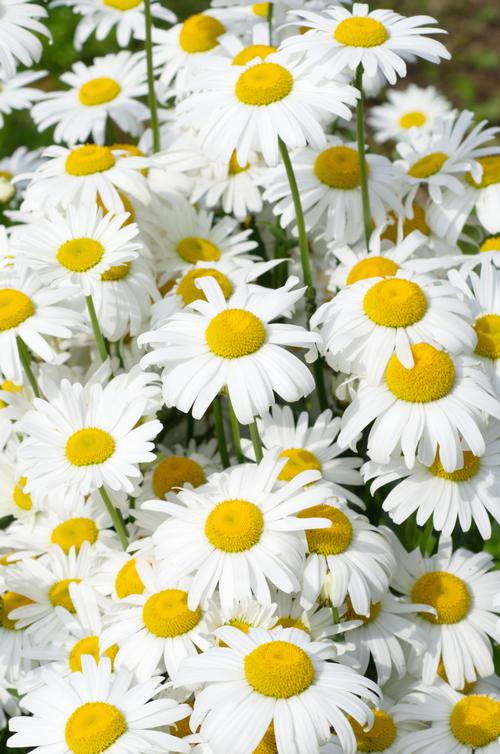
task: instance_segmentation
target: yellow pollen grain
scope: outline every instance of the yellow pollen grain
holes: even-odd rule
[[[479,253],[483,253],[491,251],[500,251],[500,236],[490,236],[484,240],[479,249]]]
[[[428,118],[423,112],[419,111],[411,111],[404,114],[400,117],[399,124],[401,128],[405,129],[409,129],[413,127],[422,127],[427,122]]]
[[[254,15],[264,18],[267,18],[269,13],[270,7],[270,2],[260,2],[252,4],[252,11]]]
[[[68,660],[69,666],[72,672],[80,672],[82,669],[81,657],[85,655],[89,655],[93,657],[96,663],[98,663],[100,658],[99,641],[98,636],[88,636],[76,642],[70,651]]]
[[[55,527],[51,534],[51,542],[61,547],[67,555],[71,548],[75,547],[77,553],[84,542],[95,543],[98,537],[98,530],[96,524],[92,519],[83,517],[76,517],[67,520]]]
[[[101,274],[101,280],[105,282],[116,282],[121,280],[125,278],[129,275],[131,268],[131,262],[127,262],[120,265],[113,266]]]
[[[104,253],[104,246],[98,241],[92,238],[75,238],[67,241],[60,246],[57,252],[56,257],[57,261],[64,267],[69,270],[75,272],[85,272],[94,267],[100,262]]]
[[[25,511],[28,511],[32,509],[32,501],[30,493],[24,493],[24,488],[27,482],[27,478],[23,476],[24,477],[20,477],[15,486],[13,492],[13,500],[16,506]]]
[[[334,32],[334,37],[337,42],[344,45],[355,47],[369,48],[382,45],[389,39],[389,35],[385,26],[377,20],[369,17],[354,16],[340,22]]]
[[[271,723],[258,746],[254,750],[252,754],[278,754],[277,744],[275,736],[273,723]]]
[[[396,262],[386,257],[372,255],[365,258],[356,263],[349,272],[346,282],[350,285],[359,281],[376,277],[392,277],[397,273],[399,266]]]
[[[127,226],[135,221],[135,211],[133,206],[130,200],[126,195],[121,192],[118,192],[120,198],[122,202],[125,212],[129,213],[129,216],[122,225]],[[98,194],[96,199],[96,203],[99,208],[103,211],[103,215],[109,214],[109,210],[106,206],[102,200],[101,196]]]
[[[363,300],[363,309],[368,318],[377,325],[392,328],[401,328],[408,327],[418,322],[425,316],[427,309],[427,300],[425,294],[419,285],[411,281],[397,278],[388,278],[374,284],[366,293]]]
[[[239,358],[253,354],[262,348],[266,339],[266,329],[264,324],[254,313],[241,309],[226,309],[215,316],[210,322],[205,333],[206,342],[210,350],[216,355],[225,359]]]
[[[441,152],[436,152],[425,156],[416,161],[408,170],[408,175],[409,175],[417,179],[426,179],[438,173],[448,159],[448,155]]]
[[[257,44],[253,44],[241,50],[232,60],[232,65],[240,66],[244,66],[251,61],[257,58],[264,60],[271,54],[277,51],[277,48],[271,45]]]
[[[135,8],[139,6],[144,0],[102,0],[104,5],[115,9],[121,11],[127,11]]]
[[[275,626],[273,628],[280,626],[284,628],[294,628],[302,631],[310,635],[310,630],[302,620],[288,616],[284,616],[277,619]]]
[[[411,346],[415,366],[409,369],[403,366],[395,354],[389,360],[385,375],[387,387],[398,399],[413,403],[426,403],[442,399],[452,391],[455,381],[455,369],[453,361],[447,353],[439,350],[426,343],[419,343]]]
[[[188,608],[187,601],[188,595],[186,591],[175,589],[167,589],[151,595],[144,604],[142,616],[144,625],[152,634],[161,638],[170,638],[188,633],[197,626],[201,618],[201,611],[198,607],[194,612]]]
[[[1,595],[0,606],[0,623],[2,627],[8,630],[16,630],[15,626],[16,620],[9,618],[11,612],[16,609],[33,603],[33,601],[27,597],[18,593],[10,591],[6,591]]]
[[[123,599],[133,594],[142,594],[144,591],[144,585],[137,571],[136,561],[132,558],[124,564],[118,573],[115,579],[115,588],[118,599]]]
[[[193,264],[200,261],[209,262],[218,261],[221,256],[221,252],[219,248],[208,239],[196,237],[186,237],[179,242],[176,247],[177,254],[186,262]]]
[[[100,754],[114,744],[127,730],[126,719],[122,712],[115,706],[106,702],[88,702],[78,707],[68,718],[65,728],[65,740],[67,746],[73,754]]]
[[[478,189],[483,189],[489,186],[500,182],[500,155],[491,155],[489,156],[481,157],[477,159],[483,169],[482,179],[477,183],[469,172],[465,177],[468,184]]]
[[[74,578],[67,578],[54,583],[49,590],[49,599],[52,605],[55,607],[59,606],[64,608],[71,613],[75,613],[75,608],[72,601],[69,590],[70,583],[80,583],[82,579]]]
[[[190,16],[182,26],[179,37],[179,42],[182,49],[189,54],[208,52],[217,46],[217,41],[219,36],[225,33],[226,30],[224,26],[218,19],[206,14],[201,13]]]
[[[74,466],[81,467],[101,464],[106,462],[113,454],[115,450],[115,442],[111,435],[102,429],[92,427],[81,429],[72,434],[66,443],[65,454],[68,461]]]
[[[491,360],[496,360],[500,358],[500,315],[494,314],[487,314],[477,319],[474,325],[474,328],[477,335],[477,344],[475,349],[475,353]]]
[[[472,604],[469,590],[465,582],[453,574],[441,571],[426,573],[416,581],[411,592],[412,602],[429,605],[436,610],[437,616],[424,612],[418,613],[422,618],[431,624],[445,625],[458,623],[466,617]]]
[[[366,625],[372,623],[378,616],[381,610],[382,604],[381,602],[371,602],[370,607],[370,611],[368,616],[357,613],[353,607],[349,597],[346,604],[346,612],[343,619],[347,621],[356,620],[360,620]]]
[[[183,738],[187,736],[192,734],[190,723],[191,715],[177,721],[170,727],[169,732],[170,734],[179,738]]]
[[[114,80],[108,77],[98,77],[85,83],[80,87],[79,94],[79,102],[85,106],[89,107],[101,105],[109,102],[115,99],[119,94],[121,90],[121,86]]]
[[[424,236],[430,236],[430,229],[427,223],[424,208],[413,202],[413,218],[404,218],[403,223],[403,238],[405,238],[412,232],[416,230],[420,231]],[[392,224],[388,225],[381,236],[382,240],[388,240],[396,245],[398,239],[397,236],[398,226],[397,219],[394,213],[390,211],[388,216],[394,220]]]
[[[500,736],[500,701],[484,695],[471,695],[463,698],[454,705],[450,717],[450,725],[451,731],[457,740],[465,746],[477,749],[497,741]]]
[[[182,278],[177,287],[176,293],[181,297],[185,306],[196,300],[206,300],[205,294],[201,289],[196,286],[196,281],[201,278],[207,277],[211,277],[215,279],[220,287],[226,300],[230,297],[233,291],[233,286],[227,277],[218,270],[210,268],[195,269],[190,271]]]
[[[463,452],[463,467],[452,472],[447,472],[442,465],[438,452],[434,461],[428,469],[434,476],[454,482],[460,482],[467,481],[475,476],[479,472],[481,459],[470,451],[467,450]]]
[[[321,471],[322,466],[320,461],[314,454],[307,450],[302,448],[290,448],[282,451],[279,457],[288,459],[280,473],[278,479],[282,481],[290,481],[301,472],[308,470],[312,470]]]
[[[264,520],[262,512],[255,504],[243,499],[231,499],[220,502],[209,514],[205,523],[205,535],[212,546],[219,550],[230,553],[242,552],[250,549],[258,543],[264,529]]]
[[[282,100],[288,96],[293,88],[294,80],[292,74],[285,68],[277,63],[263,62],[252,66],[241,74],[237,80],[235,87],[235,96],[244,104],[254,106],[267,106]]]
[[[331,526],[327,528],[306,530],[306,535],[309,551],[326,556],[333,555],[337,555],[347,550],[351,543],[353,535],[353,527],[348,517],[339,509],[326,504],[320,504],[306,509],[296,514],[300,518],[325,518],[331,520]]]
[[[70,152],[66,159],[65,166],[66,172],[71,175],[78,176],[85,176],[100,172],[104,172],[112,168],[115,164],[115,158],[109,147],[92,144],[88,144],[76,148]]]
[[[154,493],[158,498],[163,499],[168,492],[184,487],[188,482],[195,488],[207,482],[204,470],[197,462],[192,459],[181,456],[173,455],[163,459],[155,466],[152,476],[152,485]]]
[[[35,313],[35,307],[31,299],[24,293],[16,289],[8,288],[0,289],[0,331],[5,331],[19,326]]]
[[[342,190],[350,190],[358,188],[361,182],[359,166],[358,153],[355,149],[345,146],[333,146],[321,152],[316,158],[314,165],[314,172],[317,178],[324,184],[333,189]]]
[[[287,699],[302,693],[310,687],[314,681],[315,675],[314,667],[308,654],[301,648],[291,643],[283,641],[272,641],[259,646],[244,658],[244,670],[247,681],[260,694],[278,699]]]
[[[357,748],[358,752],[370,752],[368,753],[382,752],[390,748],[396,739],[397,731],[393,718],[389,714],[383,710],[374,710],[374,724],[369,730],[365,730],[356,720],[350,718],[350,720],[357,743]]]

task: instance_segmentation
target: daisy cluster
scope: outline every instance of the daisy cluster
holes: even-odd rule
[[[434,18],[321,0],[280,0],[255,3],[221,0],[181,22],[157,0],[0,0],[0,128],[14,110],[29,110],[36,126],[55,141],[42,152],[25,145],[0,160],[0,723],[8,747],[45,754],[311,754],[500,754],[500,679],[495,674],[494,647],[500,638],[500,574],[491,555],[500,517],[500,130],[457,109],[433,87],[394,86],[419,59],[436,64],[450,57]],[[73,46],[80,51],[92,36],[109,42],[109,54],[73,65],[48,92],[37,85],[47,72],[36,69],[56,5],[68,5],[78,19]]]

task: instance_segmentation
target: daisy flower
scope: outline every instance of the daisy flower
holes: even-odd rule
[[[146,507],[167,512],[169,517],[152,536],[160,563],[174,580],[194,574],[189,591],[188,608],[193,609],[213,595],[218,584],[221,603],[225,609],[236,599],[254,596],[261,604],[271,604],[269,583],[286,592],[298,591],[305,550],[304,528],[328,526],[328,521],[295,516],[308,503],[323,499],[324,492],[316,485],[304,490],[302,486],[318,479],[318,471],[305,471],[283,486],[277,487],[276,482],[285,462],[276,452],[267,452],[260,464],[243,464],[211,476],[207,483],[195,490],[183,489],[176,499],[162,502],[151,501]]]
[[[440,662],[451,686],[462,689],[466,682],[473,682],[479,677],[489,677],[494,671],[492,647],[488,637],[497,642],[500,638],[498,618],[493,607],[494,600],[500,588],[500,572],[491,570],[494,558],[487,553],[474,553],[461,548],[453,552],[451,539],[442,537],[436,554],[430,557],[423,556],[419,548],[408,553],[393,534],[386,530],[391,538],[397,561],[393,587],[413,602],[429,605],[428,612],[419,612],[413,620],[426,632],[427,646],[422,656],[410,656],[409,672],[420,674],[425,684],[430,685],[434,683]]]
[[[40,499],[34,494],[34,501],[30,494],[24,491],[27,479],[16,474],[16,458],[18,451],[18,443],[14,439],[6,447],[0,458],[0,519],[6,516],[14,516],[14,519],[28,523],[32,529],[37,511],[40,510]]]
[[[68,494],[87,494],[103,486],[116,490],[133,491],[134,487],[131,480],[140,478],[139,464],[154,460],[152,441],[161,429],[161,423],[156,420],[139,423],[144,414],[146,403],[136,394],[132,402],[126,388],[120,389],[114,378],[104,387],[98,384],[89,385],[71,384],[66,378],[61,382],[60,391],[49,400],[37,400],[33,411],[28,411],[19,423],[19,430],[27,434],[19,450],[19,463],[21,471],[29,475],[26,491],[33,489],[51,491],[55,486],[65,488]]]
[[[321,14],[303,10],[294,11],[293,16],[299,19],[293,23],[299,27],[305,24],[308,28],[307,33],[287,38],[282,44],[284,52],[289,57],[304,56],[309,67],[314,68],[322,75],[330,79],[334,78],[347,69],[354,72],[360,64],[368,76],[374,76],[377,71],[381,72],[390,84],[396,84],[397,76],[404,77],[407,71],[405,57],[412,55],[434,63],[439,63],[441,59],[450,59],[450,54],[441,43],[427,36],[429,34],[445,34],[444,30],[429,25],[437,22],[433,17],[421,15],[408,18],[389,10],[378,9],[370,12],[368,4],[354,3],[351,10],[338,6],[328,8]]]
[[[39,169],[29,176],[31,182],[26,192],[23,208],[28,211],[37,211],[48,206],[76,204],[92,204],[101,201],[108,211],[119,212],[126,210],[124,203],[122,192],[145,204],[149,203],[149,191],[146,179],[142,172],[149,164],[149,160],[143,157],[130,156],[120,148],[115,149],[94,144],[85,144],[69,149],[58,146],[51,146],[42,153],[46,159]],[[28,176],[20,176],[19,180]]]
[[[15,76],[17,64],[20,63],[28,68],[40,59],[43,50],[41,42],[33,32],[51,38],[47,29],[38,19],[47,17],[47,12],[39,3],[32,3],[25,0],[2,0],[1,4],[0,25],[0,66],[8,77]]]
[[[349,456],[339,457],[343,452],[338,446],[335,439],[340,429],[340,417],[333,417],[330,410],[323,411],[310,427],[308,412],[301,412],[296,423],[290,406],[279,407],[276,403],[269,412],[256,420],[263,447],[267,449],[281,448],[280,457],[287,459],[278,479],[283,482],[291,481],[298,474],[306,470],[319,471],[322,479],[328,482],[332,494],[358,504],[364,505],[358,496],[346,487],[362,485],[362,481],[358,470],[361,464],[361,459]],[[242,447],[249,458],[255,459],[252,443],[242,440]]]
[[[154,699],[162,689],[161,679],[153,678],[139,684],[133,683],[133,676],[127,671],[112,673],[110,660],[104,657],[97,666],[93,657],[82,656],[82,670],[65,678],[47,669],[42,686],[23,697],[23,707],[32,715],[11,718],[10,729],[13,733],[9,740],[9,746],[29,746],[33,752],[42,752],[49,745],[63,751],[80,752],[118,750],[126,754],[154,749],[161,753],[189,751],[189,744],[159,729],[183,719],[190,711],[190,707],[166,697]]]
[[[387,103],[371,108],[368,119],[370,125],[374,132],[375,140],[380,143],[390,140],[399,141],[405,141],[414,133],[430,136],[433,130],[440,127],[443,117],[451,112],[451,103],[432,86],[423,88],[411,83],[405,90],[396,90],[388,89],[387,94]]]
[[[246,165],[252,151],[260,152],[268,165],[277,165],[279,158],[278,137],[291,150],[309,145],[319,150],[327,147],[324,126],[333,116],[350,120],[352,107],[355,103],[358,91],[352,87],[335,83],[326,84],[304,70],[302,65],[286,61],[282,52],[276,52],[263,59],[254,59],[245,66],[234,65],[227,69],[209,71],[196,77],[197,91],[178,106],[181,122],[199,129],[200,148],[208,157],[227,164],[235,151],[239,165]]]
[[[41,149],[29,151],[26,147],[22,146],[16,149],[11,155],[0,159],[0,202],[15,200],[16,204],[22,200],[24,193],[29,181],[26,177],[20,179],[19,176],[29,174],[37,170],[42,163],[41,154]],[[12,182],[15,177],[17,182]],[[2,200],[2,193],[5,198]]]
[[[152,498],[165,499],[170,492],[174,492],[188,485],[193,489],[205,483],[211,474],[221,469],[216,440],[212,439],[205,443],[197,443],[193,439],[185,446],[177,443],[171,448],[159,446],[154,464],[150,466],[144,475],[144,479],[141,486],[141,495],[139,499],[148,500]]]
[[[108,117],[120,129],[133,137],[138,136],[142,129],[142,122],[148,118],[149,110],[138,98],[147,94],[146,69],[144,54],[123,51],[95,59],[90,66],[80,61],[74,63],[71,70],[60,77],[60,81],[70,88],[65,91],[49,92],[32,110],[32,116],[39,130],[43,131],[55,125],[54,138],[55,142],[65,142],[71,145],[84,142],[90,137],[96,144],[104,144],[106,139],[105,129]]]
[[[355,143],[344,143],[339,137],[331,136],[327,138],[326,149],[307,148],[291,155],[305,216],[306,225],[309,230],[324,226],[325,241],[333,240],[351,242],[357,241],[362,232],[363,215],[358,153]],[[389,210],[399,213],[402,209],[400,199],[400,176],[388,159],[380,155],[366,154],[368,170],[368,189],[373,220],[377,226],[385,221]],[[280,166],[269,172],[264,181],[269,185],[264,194],[266,200],[274,204],[273,213],[279,217],[282,228],[293,224],[296,233],[292,195],[284,166]]]
[[[213,648],[202,654],[186,660],[177,681],[187,686],[205,682],[205,689],[197,696],[191,720],[192,730],[201,725],[200,734],[215,751],[237,751],[243,754],[252,754],[273,723],[277,754],[316,754],[319,746],[329,738],[331,726],[335,728],[345,754],[355,754],[356,743],[351,720],[357,721],[362,727],[373,723],[373,713],[366,703],[377,704],[379,689],[373,682],[359,675],[351,669],[334,662],[335,650],[331,643],[314,642],[302,631],[281,628],[271,631],[252,629],[246,634],[232,627],[223,627],[215,633],[226,646]]]
[[[15,74],[11,77],[5,77],[0,73],[0,127],[4,127],[4,115],[9,115],[15,110],[31,109],[32,104],[38,100],[42,99],[45,95],[41,89],[28,86],[46,75],[47,71],[26,71]]]
[[[500,701],[485,694],[462,695],[444,683],[431,687],[420,686],[402,699],[393,710],[397,721],[417,723],[420,727],[413,732],[404,733],[401,739],[402,751],[410,750],[416,754],[435,752],[453,752],[453,754],[496,754],[500,748]],[[421,723],[427,723],[426,727],[422,727]]]
[[[445,471],[452,472],[464,466],[463,441],[476,456],[485,453],[485,441],[482,433],[484,414],[500,419],[500,404],[487,377],[476,360],[469,356],[453,356],[423,341],[410,346],[414,363],[414,367],[406,368],[395,354],[390,357],[382,384],[374,386],[363,378],[353,399],[342,417],[342,428],[337,441],[341,448],[355,448],[359,433],[373,422],[368,438],[368,453],[371,459],[382,464],[388,463],[392,454],[401,450],[408,468],[412,468],[416,458],[427,467],[434,462],[438,448],[441,462]]]
[[[7,268],[0,272],[0,349],[2,356],[0,370],[4,377],[18,385],[22,385],[26,378],[19,357],[17,338],[21,338],[34,353],[45,361],[53,361],[56,357],[56,352],[46,339],[46,335],[57,338],[69,338],[82,324],[81,314],[65,304],[73,292],[67,288],[55,290],[46,287],[35,273],[23,265],[15,269]]]
[[[31,640],[24,630],[16,627],[16,621],[10,617],[11,612],[18,608],[29,604],[30,600],[24,595],[11,590],[6,584],[2,583],[2,591],[0,605],[0,678],[6,680],[10,686],[17,686],[23,676],[30,671],[33,665],[32,660],[28,658],[27,653],[31,646]],[[14,567],[17,556],[13,553],[1,557],[5,562],[1,570],[9,570]],[[2,582],[6,580],[2,577]],[[0,706],[2,700],[0,696]]]
[[[333,624],[331,607],[314,605],[311,609],[305,610],[301,602],[301,595],[286,594],[278,590],[274,590],[272,597],[276,604],[275,609],[276,614],[272,628],[280,626],[284,628],[293,628],[305,632],[315,641],[330,639],[355,627],[356,623],[350,623],[346,620],[341,623]],[[336,647],[338,654],[342,654],[342,650],[352,651],[352,645],[337,643]]]
[[[446,349],[452,353],[472,352],[476,344],[477,337],[470,323],[471,313],[469,305],[460,299],[457,289],[449,283],[435,278],[418,275],[399,269],[394,276],[370,278],[358,281],[340,291],[332,300],[320,306],[311,319],[311,325],[320,329],[325,349],[331,356],[349,364],[351,371],[358,375],[366,376],[370,384],[377,384],[382,380],[393,354],[404,368],[410,370],[416,366],[411,345],[422,342],[429,343],[434,347]]]
[[[277,622],[276,612],[277,604],[263,605],[251,598],[247,597],[233,601],[226,606],[222,606],[217,594],[207,603],[206,620],[208,631],[212,634],[222,626],[232,626],[247,634],[251,628],[259,628],[270,629],[276,626]]]

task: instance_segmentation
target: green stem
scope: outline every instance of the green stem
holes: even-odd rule
[[[233,441],[236,457],[239,463],[244,463],[244,457],[241,446],[241,441],[239,425],[238,421],[233,408],[231,400],[229,398],[229,403],[230,419]]]
[[[365,149],[364,118],[364,98],[362,86],[363,72],[363,67],[360,63],[356,70],[355,81],[355,85],[358,90],[360,95],[357,101],[356,111],[357,142],[360,176],[364,227],[366,247],[368,252],[372,225],[370,203],[368,187],[368,174]]]
[[[313,364],[313,370],[316,387],[318,401],[321,412],[325,410],[329,407],[327,392],[324,378],[323,363],[323,359],[319,356]]]
[[[268,26],[269,40],[269,44],[272,45],[273,35],[273,23],[274,3],[269,1],[268,8],[267,18]]]
[[[104,337],[100,328],[93,300],[91,295],[87,295],[86,300],[87,306],[91,322],[92,328],[102,362],[105,362],[109,356],[108,349]]]
[[[110,517],[123,549],[126,550],[128,545],[128,536],[125,524],[120,511],[114,506],[105,487],[102,486],[98,489],[102,498],[107,511]]]
[[[153,152],[159,152],[161,147],[157,104],[154,77],[152,38],[152,27],[151,0],[144,0],[145,30],[146,57],[147,69],[148,91],[148,97],[150,112],[150,117],[153,141]]]
[[[16,339],[19,356],[22,365],[34,394],[38,399],[41,395],[37,380],[31,368],[31,360],[29,351],[26,345],[20,336],[17,336]]]
[[[228,468],[230,465],[230,459],[226,439],[223,419],[221,400],[219,395],[212,403],[216,433],[218,445],[219,454],[224,468]]]
[[[262,444],[256,420],[255,420],[249,425],[249,429],[257,463],[260,463],[263,457],[263,453]]]

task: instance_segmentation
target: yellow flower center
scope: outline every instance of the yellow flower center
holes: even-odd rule
[[[375,603],[371,602],[369,615],[367,616],[359,614],[354,610],[350,598],[347,598],[347,607],[346,612],[344,616],[344,620],[360,620],[366,625],[372,623],[378,616],[380,612],[382,605],[381,601]]]
[[[314,470],[321,471],[321,463],[315,455],[306,449],[300,448],[292,448],[281,451],[280,458],[288,458],[287,462],[279,474],[278,479],[284,481],[290,481],[298,474],[307,470]]]
[[[347,550],[351,542],[353,534],[353,527],[348,517],[339,509],[326,504],[320,504],[304,510],[296,514],[300,518],[325,518],[331,520],[331,526],[323,529],[312,529],[306,531],[306,535],[309,551],[322,555],[337,555]]]
[[[409,327],[422,319],[427,311],[427,298],[419,285],[409,280],[394,278],[390,278],[375,283],[366,293],[363,300],[363,308],[365,313],[370,320],[379,326],[397,328]]]
[[[153,491],[158,498],[163,499],[167,493],[174,489],[183,488],[188,482],[194,487],[198,487],[206,482],[206,477],[203,468],[195,460],[181,456],[172,455],[160,461],[153,471],[152,480]]]
[[[430,236],[430,229],[426,221],[425,210],[419,205],[413,202],[413,218],[405,218],[403,221],[403,236],[404,238],[414,231],[419,230],[423,235]],[[397,243],[397,232],[398,228],[397,219],[394,213],[392,211],[388,214],[394,221],[392,224],[387,226],[387,227],[381,236],[382,239],[390,241],[395,244]]]
[[[88,702],[78,707],[69,717],[65,727],[65,740],[68,747],[73,754],[100,754],[110,747],[127,729],[126,719],[121,711],[113,705],[105,702]]]
[[[135,220],[135,211],[133,206],[130,200],[126,195],[121,192],[118,192],[120,198],[122,202],[125,212],[129,213],[129,217],[128,217],[123,224],[124,226],[133,223]],[[108,214],[109,210],[106,206],[102,200],[101,196],[98,194],[96,199],[96,203],[100,209],[102,209],[104,215]]]
[[[243,104],[255,106],[266,106],[286,98],[292,90],[294,82],[293,76],[287,69],[277,63],[263,62],[249,68],[240,75],[236,83],[235,92],[236,96]]]
[[[303,631],[308,634],[310,634],[309,628],[299,619],[293,618],[289,616],[284,616],[279,618],[273,628],[280,626],[284,628],[295,628]]]
[[[358,154],[357,150],[346,146],[335,146],[327,149],[320,153],[317,157],[314,164],[314,171],[317,178],[324,184],[334,189],[345,190],[351,190],[360,186],[361,179],[360,176]]]
[[[489,314],[481,317],[476,320],[474,326],[477,336],[477,344],[474,352],[481,356],[492,360],[496,360],[500,358],[500,315],[494,314]]]
[[[111,7],[117,10],[126,11],[135,8],[141,4],[143,0],[102,0],[104,5]]]
[[[201,53],[210,51],[218,45],[217,38],[226,31],[223,24],[217,19],[202,13],[190,16],[183,24],[180,33],[179,40],[181,48],[188,53]]]
[[[440,657],[437,670],[437,674],[445,681],[445,683],[449,684],[449,680],[446,671],[442,657]],[[463,694],[469,694],[473,691],[477,684],[477,680],[472,682],[466,682],[464,686],[460,691]]]
[[[16,505],[21,509],[27,511],[32,509],[32,500],[30,494],[23,491],[27,481],[27,478],[23,476],[24,477],[20,477],[15,486],[13,492],[13,500]]]
[[[452,472],[447,472],[442,466],[438,452],[433,463],[429,468],[429,471],[436,476],[454,482],[461,482],[469,480],[477,474],[480,468],[480,457],[476,456],[470,451],[466,450],[463,454],[464,458],[464,463],[462,468]]]
[[[198,607],[194,612],[190,610],[187,605],[188,592],[177,589],[167,589],[151,595],[144,605],[142,617],[145,627],[153,634],[161,638],[169,638],[186,634],[197,626],[201,618],[201,611]]]
[[[231,499],[220,502],[209,514],[205,523],[205,534],[209,542],[217,549],[231,553],[242,552],[250,549],[258,543],[264,529],[264,520],[262,512],[255,504],[243,499]]]
[[[415,582],[411,593],[412,602],[430,605],[436,610],[437,616],[424,612],[418,614],[430,623],[441,625],[454,624],[459,622],[467,616],[471,605],[471,597],[467,586],[464,581],[453,574],[446,572],[436,571],[426,573]]]
[[[226,309],[219,313],[210,321],[205,334],[207,345],[214,354],[222,358],[231,359],[243,357],[255,353],[264,345],[266,338],[266,330],[263,322],[255,315],[247,310],[239,309]]]
[[[269,13],[270,6],[270,2],[260,2],[252,4],[252,12],[257,16],[267,18]]]
[[[355,264],[350,271],[347,277],[347,286],[359,281],[375,277],[390,277],[395,275],[399,268],[399,264],[388,258],[380,256],[368,256]]]
[[[238,161],[236,150],[234,149],[229,162],[229,166],[228,170],[230,175],[236,175],[242,172],[245,172],[250,167],[250,163],[248,163],[244,166],[241,166]]]
[[[280,699],[286,699],[300,694],[309,688],[314,680],[315,674],[313,665],[307,653],[299,647],[291,643],[283,641],[272,641],[259,646],[244,658],[244,671],[247,680],[254,690],[263,695]]]
[[[82,669],[81,657],[85,655],[91,655],[98,664],[101,656],[100,653],[99,640],[98,636],[88,636],[75,643],[70,652],[69,657],[69,666],[72,672],[80,672]],[[103,654],[111,659],[112,665],[118,651],[118,647],[115,643],[107,649]]]
[[[182,259],[190,264],[194,264],[199,261],[218,261],[221,256],[221,251],[217,246],[207,239],[196,237],[186,237],[177,244],[176,252]]]
[[[98,428],[91,427],[78,430],[70,436],[66,444],[65,453],[67,459],[72,465],[80,467],[101,464],[108,460],[113,454],[115,450],[115,442],[111,435],[105,431]]]
[[[408,369],[403,366],[395,354],[390,358],[386,371],[386,383],[389,390],[398,398],[405,401],[415,403],[425,403],[439,400],[447,395],[452,391],[455,380],[455,369],[453,361],[447,353],[439,350],[426,343],[419,343],[411,346],[414,362],[414,367]]]
[[[106,77],[98,77],[87,82],[80,87],[79,94],[79,102],[85,106],[95,106],[107,103],[115,99],[119,94],[121,90],[121,86],[113,79]]]
[[[467,173],[465,177],[468,183],[475,188],[482,189],[500,182],[500,155],[493,155],[491,156],[481,157],[477,159],[483,168],[483,172],[481,180],[477,182],[473,179],[471,174]]]
[[[367,731],[354,719],[349,720],[356,738],[358,752],[382,752],[391,747],[396,738],[397,730],[392,717],[386,712],[382,710],[374,710],[374,725]]]
[[[500,236],[491,236],[484,240],[479,249],[481,253],[492,251],[500,251]]]
[[[190,715],[180,720],[176,721],[173,725],[169,730],[169,734],[177,737],[182,738],[192,734],[190,723],[191,716]]]
[[[266,59],[271,54],[277,51],[276,47],[270,45],[258,44],[253,44],[240,51],[232,60],[232,65],[243,66],[257,58]]]
[[[98,537],[98,530],[96,524],[92,519],[83,517],[76,517],[67,520],[55,527],[51,534],[51,542],[61,547],[65,553],[69,553],[70,549],[75,546],[77,553],[84,542],[95,543]]]
[[[411,111],[404,114],[400,118],[399,123],[401,128],[405,129],[409,129],[413,127],[421,127],[427,122],[428,118],[423,112],[419,111]]]
[[[12,172],[3,170],[0,170],[0,178],[2,178],[6,180],[7,181],[11,181],[13,177],[14,177]]]
[[[6,288],[0,290],[0,331],[5,331],[17,327],[25,321],[35,313],[35,307],[31,299],[24,293],[16,289]]]
[[[18,393],[22,391],[22,385],[17,385],[10,380],[5,380],[4,382],[0,384],[0,389],[4,391],[14,393]]]
[[[129,559],[119,571],[115,579],[115,587],[118,598],[122,599],[133,594],[142,594],[144,591],[144,585],[138,574],[135,559]]]
[[[66,578],[53,584],[49,591],[49,599],[52,605],[55,607],[59,606],[64,608],[71,613],[75,613],[75,609],[70,594],[69,589],[70,583],[80,583],[82,579],[74,578]]]
[[[450,727],[453,734],[458,741],[466,746],[476,748],[484,747],[500,738],[500,701],[481,695],[471,695],[463,698],[454,705],[450,718]]]
[[[131,268],[131,262],[127,262],[120,265],[110,267],[110,268],[101,274],[101,280],[107,282],[115,282],[121,280],[125,278],[129,275]]]
[[[252,754],[278,754],[278,752],[274,730],[273,724],[271,723],[258,746],[254,750]]]
[[[63,243],[59,248],[56,257],[59,263],[68,270],[75,272],[84,272],[92,268],[100,262],[104,253],[104,246],[97,240],[90,238],[74,238]]]
[[[128,154],[121,156],[123,157],[144,157],[144,152],[136,145],[129,143],[123,143],[115,143],[110,146],[110,150],[119,150],[124,151]],[[147,173],[147,170],[144,172]]]
[[[382,45],[388,40],[389,36],[388,32],[384,25],[373,18],[353,16],[340,22],[335,30],[334,35],[335,40],[341,44],[349,46],[368,48]]]
[[[448,155],[441,152],[436,152],[425,156],[416,161],[408,170],[408,175],[418,179],[424,179],[429,177],[438,173],[448,159]]]
[[[177,288],[177,293],[182,299],[185,306],[196,300],[206,300],[205,293],[196,286],[196,280],[206,277],[211,277],[215,279],[221,288],[226,300],[230,297],[233,291],[233,286],[227,277],[218,270],[209,268],[190,270],[180,281]]]
[[[92,144],[88,144],[76,148],[70,152],[66,159],[65,166],[66,172],[71,175],[78,176],[85,176],[100,172],[104,172],[112,168],[115,164],[115,157],[108,147]]]
[[[16,609],[33,603],[33,601],[27,597],[18,593],[10,591],[6,591],[1,595],[0,606],[0,623],[2,627],[8,630],[16,630],[15,628],[16,620],[11,619],[8,617],[11,612]]]
[[[248,634],[251,624],[243,621],[236,618],[233,618],[226,624],[232,627],[236,628],[246,634]],[[228,645],[223,645],[226,646]]]

